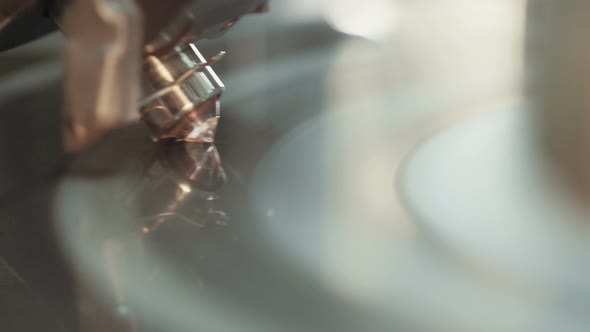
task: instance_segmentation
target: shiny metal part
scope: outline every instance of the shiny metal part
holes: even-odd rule
[[[82,149],[107,132],[137,119],[135,111],[140,108],[141,117],[152,130],[154,139],[169,139],[209,143],[213,143],[220,115],[220,98],[225,86],[210,66],[221,59],[223,52],[207,61],[193,43],[203,38],[212,38],[232,27],[239,17],[247,13],[260,11],[264,8],[267,0],[175,1],[168,7],[158,12],[157,8],[162,8],[162,3],[144,0],[127,1],[115,0],[96,0],[85,3],[84,7],[100,9],[100,5],[108,5],[122,21],[117,26],[119,35],[107,41],[110,45],[98,44],[99,49],[93,48],[78,51],[87,51],[110,58],[103,66],[87,66],[82,71],[74,70],[74,77],[80,73],[85,77],[100,77],[104,80],[114,79],[117,74],[125,77],[116,77],[117,82],[98,84],[106,96],[125,96],[120,100],[112,99],[109,110],[99,108],[109,103],[99,104],[100,99],[77,96],[75,90],[84,85],[78,80],[71,80],[72,92],[69,98],[77,111],[71,112],[73,121],[70,130],[72,139],[66,139],[72,151]],[[140,80],[137,67],[143,66],[143,77],[141,81],[144,96],[138,106],[138,84]],[[85,42],[92,42],[96,37],[101,42],[102,36],[86,36]],[[97,25],[113,22],[106,16],[97,15],[104,20]],[[89,30],[98,31],[94,23],[86,23]],[[119,65],[123,66],[110,75],[103,75]],[[76,101],[86,100],[89,105],[79,105]],[[137,18],[139,11],[144,22],[140,24]],[[137,63],[142,51],[144,58],[141,64]],[[125,43],[124,37],[131,37],[131,43]],[[87,64],[83,52],[80,61]],[[138,46],[138,40],[143,40],[144,47]],[[134,7],[131,11],[124,10],[125,6]],[[108,54],[102,54],[103,47]],[[154,30],[159,31],[153,38]],[[85,70],[95,73],[84,73]]]
[[[138,111],[141,102],[141,116],[153,131],[154,139],[168,138],[197,142],[213,142],[219,116],[219,99],[224,89],[223,84],[210,66],[222,57],[223,52],[207,61],[199,52],[193,43],[204,38],[215,38],[233,26],[241,16],[265,10],[267,0],[181,0],[167,1],[145,0],[76,0],[66,1],[30,0],[24,1],[8,0],[0,4],[0,50],[9,48],[35,38],[55,28],[50,16],[62,21],[68,40],[66,54],[66,96],[65,147],[67,151],[76,152],[83,150],[111,131],[139,119]],[[142,86],[145,97],[139,97]],[[15,42],[2,42],[7,38]],[[140,75],[142,65],[145,75]],[[48,28],[46,21],[52,22]]]
[[[221,53],[207,61],[193,43],[185,49],[177,48],[170,54],[164,57],[148,56],[144,63],[144,92],[147,96],[141,104],[141,111],[142,117],[150,127],[156,139],[168,138],[196,142],[212,143],[220,116],[219,99],[225,87],[210,65],[220,60],[225,53]]]
[[[143,85],[145,98],[141,103],[141,111],[142,117],[150,127],[155,139],[170,139],[208,143],[213,143],[220,115],[220,98],[225,88],[223,83],[210,66],[220,60],[225,53],[223,52],[207,61],[193,43],[201,39],[217,37],[232,27],[243,14],[265,11],[267,7],[267,0],[251,0],[243,1],[221,0],[219,1],[190,1],[179,13],[156,37],[145,45],[146,58],[143,65],[144,71]],[[179,45],[187,45],[184,49]]]
[[[155,193],[157,198],[149,202],[151,207],[149,215],[140,218],[143,233],[148,234],[158,230],[164,224],[177,221],[198,227],[204,227],[214,218],[226,214],[221,212],[216,202],[219,198],[219,192],[227,180],[218,151],[213,144],[189,143],[181,143],[164,146],[163,155],[153,164],[148,172],[149,176],[141,187],[143,192],[136,196],[145,195],[149,196]],[[190,217],[185,215],[187,208],[196,214]]]
[[[166,164],[166,168],[174,171],[176,175],[177,181],[180,187],[187,187],[204,192],[212,193],[218,191],[227,182],[227,177],[221,161],[219,153],[215,145],[211,144],[183,143],[185,144],[176,144],[167,150],[167,158],[163,158]]]

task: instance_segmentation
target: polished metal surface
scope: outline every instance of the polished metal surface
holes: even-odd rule
[[[144,76],[144,99],[141,103],[142,119],[150,126],[155,139],[169,138],[182,141],[213,143],[220,115],[220,99],[225,87],[210,65],[220,60],[223,53],[207,61],[194,44],[190,44],[183,48],[179,47],[164,57],[158,57],[151,55],[146,58],[143,66]]]
[[[218,100],[223,89],[223,84],[197,50],[185,52],[184,48],[194,47],[192,43],[205,38],[217,37],[232,27],[243,15],[264,11],[266,0],[224,1],[179,0],[166,2],[147,0],[128,1],[114,0],[70,1],[30,1],[7,1],[0,5],[0,42],[0,50],[14,47],[48,32],[47,21],[54,20],[59,23],[68,40],[66,44],[66,109],[64,143],[66,151],[78,152],[88,148],[111,131],[130,124],[139,118],[140,88],[143,79],[149,93],[145,98],[160,97],[150,101],[141,112],[154,130],[153,137],[193,141],[211,142],[214,137],[219,111]],[[174,70],[182,70],[173,81],[163,86],[164,74],[172,75]],[[140,75],[140,67],[145,64],[146,74]],[[168,67],[166,73],[153,66]],[[163,93],[167,88],[175,91]]]

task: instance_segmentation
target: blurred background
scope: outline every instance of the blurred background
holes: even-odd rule
[[[66,154],[62,147],[64,37],[58,32],[0,55],[0,103],[5,115],[0,122],[0,292],[0,328],[11,331],[393,331],[415,332],[586,331],[588,324],[587,242],[584,212],[542,166],[531,141],[525,90],[527,6],[526,0],[271,0],[268,13],[246,16],[222,37],[197,43],[207,57],[226,50],[227,56],[213,67],[228,88],[221,101],[221,118],[215,144],[153,142],[145,125],[140,123],[113,132],[83,153]]]
[[[62,56],[61,55],[65,41],[63,36],[57,33],[13,50],[2,53],[2,76],[8,75],[30,67],[31,65],[40,64],[58,59]]]

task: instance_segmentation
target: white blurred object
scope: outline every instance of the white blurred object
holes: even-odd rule
[[[362,2],[351,0],[324,0],[324,13],[326,21],[337,30],[347,34],[359,36],[369,39],[383,39],[389,36],[395,29],[397,21],[397,15],[395,2],[390,0],[366,0]]]
[[[314,21],[324,21],[337,31],[350,35],[376,40],[381,40],[388,37],[395,30],[397,22],[397,5],[396,1],[388,0],[367,0],[362,3],[352,0],[303,0],[299,1],[281,0],[276,0],[272,2],[272,9],[276,17],[287,22],[295,22],[300,23]]]

